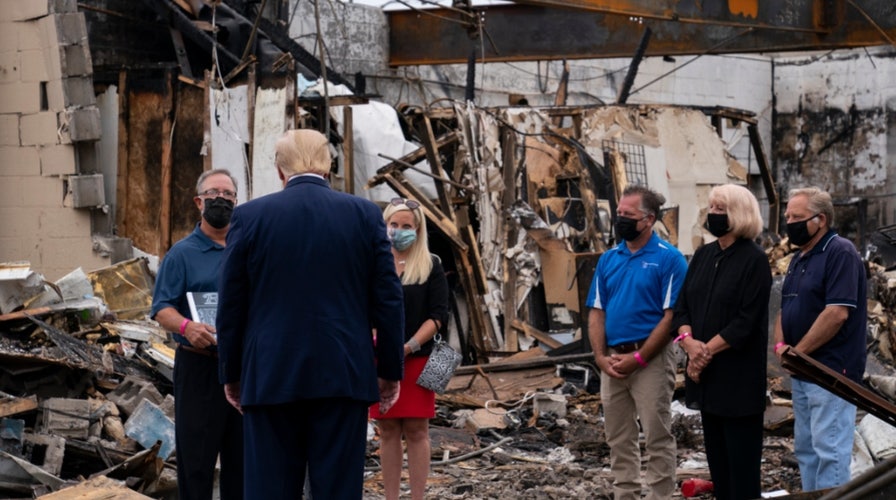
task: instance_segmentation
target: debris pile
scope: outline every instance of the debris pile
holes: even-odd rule
[[[79,491],[101,491],[119,498],[173,498],[176,488],[172,384],[173,352],[169,335],[146,317],[150,307],[153,275],[145,258],[136,258],[88,274],[78,269],[54,283],[48,283],[26,263],[0,264],[0,470],[0,494],[10,498],[50,498],[67,487],[73,496]],[[598,373],[591,353],[573,351],[557,336],[517,319],[510,325],[531,348],[459,368],[445,393],[437,398],[437,417],[431,421],[432,471],[427,495],[448,498],[506,498],[508,494],[529,498],[611,498],[610,452],[604,436]],[[869,374],[866,385],[851,388],[837,379],[833,383],[861,408],[854,464],[856,474],[886,463],[896,452],[891,426],[896,422],[896,379],[893,375],[893,342],[896,275],[869,261],[872,305],[869,309]],[[770,356],[770,396],[765,418],[766,435],[763,468],[763,491],[799,491],[799,472],[793,455],[792,420],[788,386],[774,356]],[[678,372],[673,431],[678,443],[678,479],[709,479],[699,415],[682,406],[683,372]],[[364,498],[382,498],[376,423],[371,422]],[[787,253],[786,240],[768,249],[775,270],[786,269]],[[794,355],[789,369],[812,374],[811,367]]]

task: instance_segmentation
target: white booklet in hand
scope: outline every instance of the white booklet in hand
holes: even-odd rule
[[[193,321],[210,325],[215,326],[218,301],[218,292],[187,292],[187,297]]]

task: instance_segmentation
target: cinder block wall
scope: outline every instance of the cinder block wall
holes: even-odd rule
[[[89,209],[73,208],[68,178],[85,170],[78,160],[78,148],[91,146],[99,136],[99,117],[93,90],[92,69],[85,22],[74,0],[3,0],[0,7],[0,262],[29,260],[32,268],[52,281],[78,267],[90,270],[108,265],[109,259],[94,252]]]

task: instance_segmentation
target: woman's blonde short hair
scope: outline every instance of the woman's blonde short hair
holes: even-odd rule
[[[390,219],[395,213],[402,211],[410,211],[413,215],[417,230],[417,238],[411,247],[405,264],[405,268],[401,278],[402,284],[421,284],[426,282],[432,270],[432,258],[428,248],[428,238],[425,219],[421,206],[411,210],[405,203],[387,205],[383,214],[387,227]]]
[[[758,202],[753,194],[745,187],[734,184],[727,184],[714,187],[711,191],[709,197],[709,203],[717,202],[726,206],[729,227],[733,235],[740,238],[754,239],[762,232],[763,222]]]
[[[318,131],[309,129],[300,129],[286,131],[277,141],[275,152],[275,165],[286,178],[297,174],[314,173],[320,175],[325,175],[329,173],[331,165],[331,158],[329,148],[329,143],[326,137]]]

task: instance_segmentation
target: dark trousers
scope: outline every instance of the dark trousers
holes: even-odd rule
[[[763,437],[763,413],[741,417],[725,417],[701,412],[706,454],[714,487],[714,496],[720,500],[743,500],[761,498],[761,464]]]
[[[307,466],[312,496],[316,499],[339,500],[360,500],[363,493],[363,470],[366,453],[367,403],[343,398],[315,399],[278,405],[244,406],[245,432],[245,498],[264,500],[289,500],[301,498]]]
[[[223,387],[218,381],[217,358],[178,349],[174,366],[175,428],[178,486],[179,500],[208,500],[212,498],[215,466],[220,453],[221,468],[220,475],[220,496],[222,500],[239,500],[243,498],[243,448],[242,417],[225,399]]]

